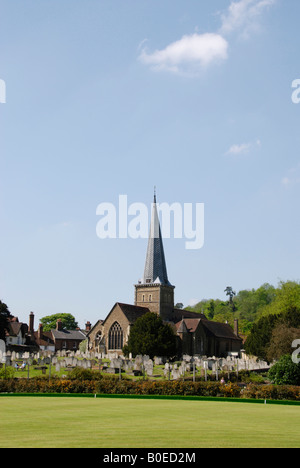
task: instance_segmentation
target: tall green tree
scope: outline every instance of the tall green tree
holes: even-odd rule
[[[139,354],[144,355],[149,355],[152,360],[156,356],[161,356],[172,357],[176,355],[177,347],[177,339],[170,325],[164,323],[162,319],[156,313],[148,312],[137,320],[131,329],[127,345],[124,346],[123,351],[125,355],[129,355],[130,352],[134,356]]]
[[[59,318],[62,322],[62,325],[64,329],[70,330],[74,330],[78,327],[78,323],[76,322],[74,317],[72,314],[66,313],[59,313],[44,317],[39,321],[42,323],[44,331],[49,331],[56,328],[56,323]]]
[[[287,333],[282,333],[282,329],[296,329],[300,328],[300,308],[293,306],[289,306],[280,314],[271,314],[262,316],[258,321],[254,323],[250,333],[245,343],[245,349],[248,354],[251,354],[263,359],[270,361],[270,357],[275,357],[274,352],[274,337],[277,344],[277,351],[280,356],[280,348],[284,354],[286,347]],[[282,340],[280,345],[279,338]]]
[[[4,341],[5,341],[5,333],[7,329],[8,325],[8,319],[12,316],[9,310],[7,305],[1,301],[0,302],[0,339]]]
[[[235,290],[234,292],[233,289],[233,288],[229,286],[228,285],[224,291],[225,293],[226,291],[226,295],[229,296],[229,300],[230,304],[233,304],[233,299],[236,294]]]

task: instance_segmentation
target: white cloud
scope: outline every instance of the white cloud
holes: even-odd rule
[[[251,145],[249,143],[245,143],[243,144],[236,144],[232,145],[228,151],[227,150],[226,154],[238,155],[239,154],[243,154],[248,153]]]
[[[236,1],[231,1],[226,11],[221,14],[221,27],[218,32],[201,34],[197,33],[186,35],[162,49],[149,52],[145,47],[146,39],[139,44],[138,49],[140,51],[139,60],[146,65],[150,66],[154,71],[164,71],[191,76],[196,76],[210,65],[226,61],[228,56],[229,43],[225,37],[228,34],[235,31],[246,37],[251,32],[259,27],[259,19],[266,8],[271,6],[278,0],[240,0]]]
[[[232,145],[229,149],[225,154],[226,155],[237,155],[246,154],[252,149],[256,147],[260,147],[261,146],[261,142],[258,138],[255,142],[256,143],[248,143],[236,144]]]
[[[202,34],[195,33],[191,35],[185,35],[179,40],[168,45],[166,48],[149,53],[144,48],[139,57],[140,61],[155,70],[166,70],[174,73],[181,74],[194,75],[203,69],[214,63],[226,60],[228,56],[228,43],[221,35],[212,33]]]
[[[225,35],[234,31],[238,31],[242,33],[243,36],[248,36],[251,31],[257,29],[258,25],[258,21],[261,16],[266,8],[272,6],[276,0],[242,0],[238,1],[232,1],[226,12],[221,16],[222,20],[222,25],[220,31],[220,33]]]
[[[300,183],[300,162],[297,166],[289,170],[287,174],[281,181],[282,186],[286,188],[289,188]]]

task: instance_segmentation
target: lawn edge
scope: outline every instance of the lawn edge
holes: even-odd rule
[[[147,395],[125,394],[102,394],[80,393],[0,393],[0,397],[66,397],[98,398],[131,399],[137,399],[144,400],[142,399],[169,400],[198,401],[226,402],[266,404],[289,405],[300,405],[300,401],[286,400],[271,400],[255,399],[237,398],[215,397],[210,397],[191,395]]]

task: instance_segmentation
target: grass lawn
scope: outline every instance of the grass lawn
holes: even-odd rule
[[[252,403],[199,401],[155,400],[116,398],[44,397],[1,396],[0,401],[0,448],[52,447],[131,448],[190,448],[213,447],[300,447],[300,406],[278,405],[267,405]]]

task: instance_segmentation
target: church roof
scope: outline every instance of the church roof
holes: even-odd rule
[[[199,316],[198,317],[194,316],[189,318],[183,316],[180,322],[179,320],[175,325],[178,333],[182,333],[186,331],[193,334],[196,330],[200,322],[208,335],[213,336],[219,338],[235,340],[241,340],[241,338],[235,335],[230,325],[218,322],[214,322],[207,319],[201,314],[194,314]]]
[[[170,285],[168,278],[165,257],[160,226],[157,209],[156,199],[156,195],[154,195],[154,201],[153,203],[151,220],[149,236],[147,252],[143,278],[141,283],[145,284],[149,283]]]
[[[178,322],[183,319],[190,318],[207,320],[206,316],[203,314],[186,310],[174,308],[173,310],[172,321],[176,322],[174,323]]]
[[[209,333],[219,338],[229,338],[233,340],[237,340],[241,341],[241,338],[235,335],[230,325],[222,323],[205,320],[207,321],[202,321],[202,324],[206,329]]]
[[[121,309],[124,314],[130,323],[134,323],[137,319],[146,313],[150,311],[147,307],[138,306],[121,303],[117,303]]]
[[[132,324],[140,317],[146,313],[151,311],[146,307],[145,307],[116,302],[109,313],[105,319],[102,323],[103,326],[106,322],[109,316],[115,311],[116,307],[119,307],[127,319],[130,324]]]

